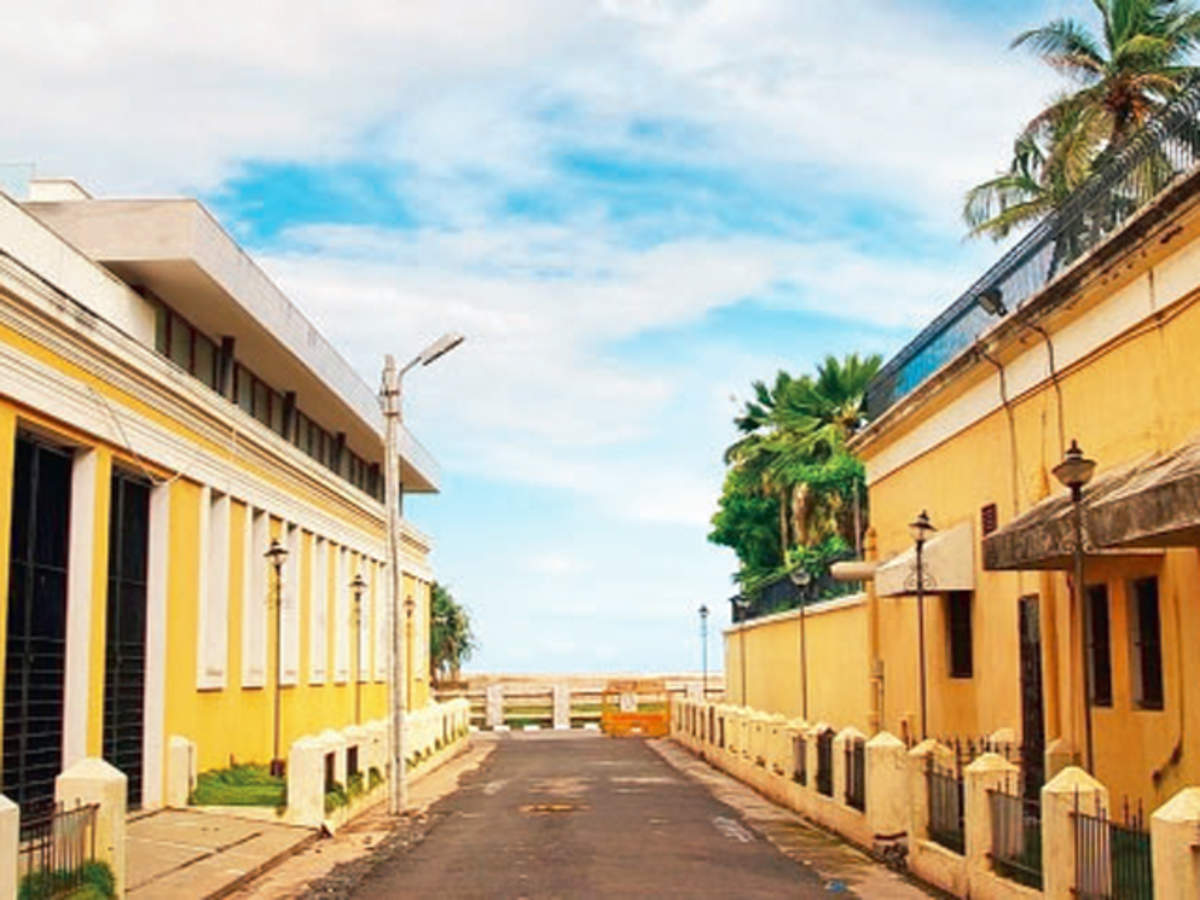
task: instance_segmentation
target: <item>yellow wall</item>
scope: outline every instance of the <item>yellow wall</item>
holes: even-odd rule
[[[850,725],[866,731],[869,699],[866,604],[862,601],[849,606],[835,600],[827,611],[818,607],[806,613],[804,625],[808,676],[809,722],[825,721],[839,729]],[[736,627],[725,631],[725,661],[726,701],[793,718],[802,715],[802,671],[800,663],[800,617],[796,613],[774,617],[760,624],[749,623],[744,632]],[[742,646],[745,650],[746,694],[742,693]]]
[[[275,669],[273,612],[267,623],[268,670],[266,687],[242,688],[243,571],[245,504],[235,499],[231,504],[226,687],[220,690],[196,689],[198,616],[199,526],[203,487],[183,476],[170,482],[169,558],[167,568],[165,707],[164,747],[170,735],[180,735],[196,742],[200,770],[227,765],[231,761],[268,761],[272,754]],[[7,597],[8,551],[10,530],[13,455],[17,425],[29,426],[96,454],[89,695],[86,729],[88,753],[102,753],[110,477],[114,463],[139,471],[147,466],[161,476],[170,477],[151,460],[133,458],[123,449],[9,400],[0,384],[0,597]],[[253,477],[285,487],[298,501],[307,502],[369,537],[381,537],[382,519],[337,500],[318,485],[299,485],[295,477],[241,458],[228,446],[215,445],[147,405],[105,384],[86,370],[58,358],[40,346],[0,327],[0,340],[87,384],[120,409],[126,408],[184,439],[200,454],[209,454],[238,465]],[[311,533],[301,532],[299,685],[282,687],[281,752],[297,737],[354,723],[355,682],[334,684],[334,567],[329,565],[328,675],[326,685],[308,685]],[[367,641],[371,662],[368,679],[359,686],[363,722],[387,715],[386,679],[376,680],[374,655],[377,644],[373,630]],[[427,677],[413,681],[410,708],[429,702]],[[386,598],[386,583],[378,566],[373,569],[375,610]],[[428,607],[428,584],[415,579],[411,590]],[[357,663],[353,629],[351,625],[349,663]],[[0,603],[0,628],[6,628],[7,603]],[[270,533],[279,536],[281,520],[270,518]],[[0,672],[4,671],[4,642],[0,640]]]
[[[942,598],[935,595],[928,607],[930,732],[972,735],[1007,726],[1021,730],[1018,659],[1017,599],[1025,595],[1040,596],[1046,740],[1063,737],[1082,748],[1082,677],[1065,573],[983,571],[980,547],[980,507],[995,502],[1002,526],[1060,488],[1049,470],[1063,457],[1059,437],[1059,400],[1048,380],[1011,403],[1011,413],[998,409],[870,485],[871,523],[876,532],[881,561],[912,547],[906,524],[923,508],[942,530],[968,520],[975,530],[974,677],[965,683],[947,678]],[[1097,774],[1118,797],[1125,794],[1154,806],[1184,784],[1200,782],[1200,657],[1190,652],[1200,631],[1200,560],[1195,549],[1180,549],[1159,557],[1136,556],[1089,563],[1087,582],[1110,580],[1114,708],[1095,712]],[[1063,431],[1099,463],[1100,473],[1144,456],[1172,450],[1200,432],[1200,393],[1194,385],[1196,347],[1200,346],[1200,309],[1193,291],[1160,315],[1108,342],[1061,373]],[[1124,582],[1136,573],[1159,573],[1166,706],[1162,712],[1131,709]],[[882,727],[896,732],[918,707],[914,601],[910,597],[880,599],[881,654],[886,675]],[[1164,301],[1163,275],[1157,282],[1136,270],[1083,292],[1075,304],[1045,322],[1053,339],[1064,341],[1065,328],[1099,324],[1119,306],[1149,311]],[[983,361],[906,420],[866,442],[862,452],[868,463],[944,412],[948,404],[995,371]],[[1158,265],[1179,283],[1186,268],[1185,290],[1200,282],[1200,242],[1195,240]],[[1045,352],[1040,338],[1029,332],[1026,341],[1000,355],[1006,365],[1022,352]]]

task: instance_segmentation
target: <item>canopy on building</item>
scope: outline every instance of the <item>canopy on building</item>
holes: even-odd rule
[[[1083,493],[1084,547],[1089,555],[1122,555],[1144,549],[1183,545],[1200,546],[1200,441],[1190,442],[1167,454],[1156,455],[1098,476]],[[1046,499],[983,541],[984,568],[989,570],[1066,569],[1072,565],[1073,513],[1069,495],[1065,493]]]
[[[972,524],[969,520],[937,533],[923,547],[923,578],[925,589],[932,592],[973,591],[975,587],[974,545]],[[875,570],[875,587],[877,596],[891,596],[916,593],[917,582],[915,548],[910,549],[879,565]]]

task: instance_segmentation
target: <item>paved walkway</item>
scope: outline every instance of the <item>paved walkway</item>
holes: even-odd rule
[[[688,770],[686,753],[672,764],[664,757],[681,752],[663,742],[551,733],[517,734],[498,741],[495,753],[479,770],[465,777],[459,790],[431,808],[428,835],[401,852],[388,853],[356,886],[355,898],[427,896],[524,898],[662,896],[711,897],[825,897],[831,892],[849,894],[850,879],[876,890],[863,896],[904,898],[923,895],[901,879],[872,864],[854,850],[838,845],[844,855],[826,853],[819,867],[804,862],[802,855],[784,853],[727,801],[745,798],[714,796],[711,783],[698,781]],[[797,822],[824,846],[838,842]],[[867,869],[883,873],[880,881],[863,881]]]
[[[132,819],[127,829],[127,894],[137,900],[179,900],[186,897],[206,897],[219,892],[232,882],[269,866],[272,862],[292,853],[316,836],[313,830],[235,816],[185,810],[164,810]]]

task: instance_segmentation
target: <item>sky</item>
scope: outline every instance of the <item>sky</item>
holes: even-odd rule
[[[386,352],[405,360],[445,330],[466,334],[464,346],[405,380],[405,421],[443,465],[441,494],[407,499],[406,515],[434,540],[433,569],[471,613],[480,645],[469,672],[683,671],[700,669],[699,604],[712,608],[708,659],[716,670],[736,562],[731,552],[706,542],[736,410],[753,380],[812,370],[826,354],[894,352],[1000,254],[992,243],[963,240],[962,193],[1003,166],[1015,131],[1061,88],[1049,70],[1008,43],[1020,31],[1065,14],[1089,18],[1086,0],[854,0],[424,0],[162,3],[157,0],[45,0],[9,8],[0,38],[6,121],[0,136],[0,165],[32,163],[39,175],[76,177],[97,196],[197,195],[373,386]]]

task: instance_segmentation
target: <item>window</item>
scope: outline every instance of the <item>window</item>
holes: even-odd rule
[[[1111,707],[1113,703],[1112,692],[1109,599],[1107,585],[1101,584],[1087,587],[1088,663],[1090,667],[1092,702],[1094,706]]]
[[[1163,709],[1163,691],[1158,581],[1156,576],[1134,580],[1129,586],[1129,611],[1131,650],[1131,672],[1134,702],[1143,709]]]
[[[236,394],[238,406],[247,413],[253,415],[253,376],[239,364],[236,368]]]
[[[175,363],[186,371],[191,371],[191,329],[187,322],[176,315],[171,314],[169,324],[169,358]]]
[[[959,591],[949,593],[946,597],[947,624],[949,647],[949,675],[953,678],[971,678],[973,674],[973,655],[971,610],[972,592]]]
[[[210,388],[215,389],[217,382],[216,366],[217,352],[216,345],[202,334],[195,333],[194,337],[192,374]]]

